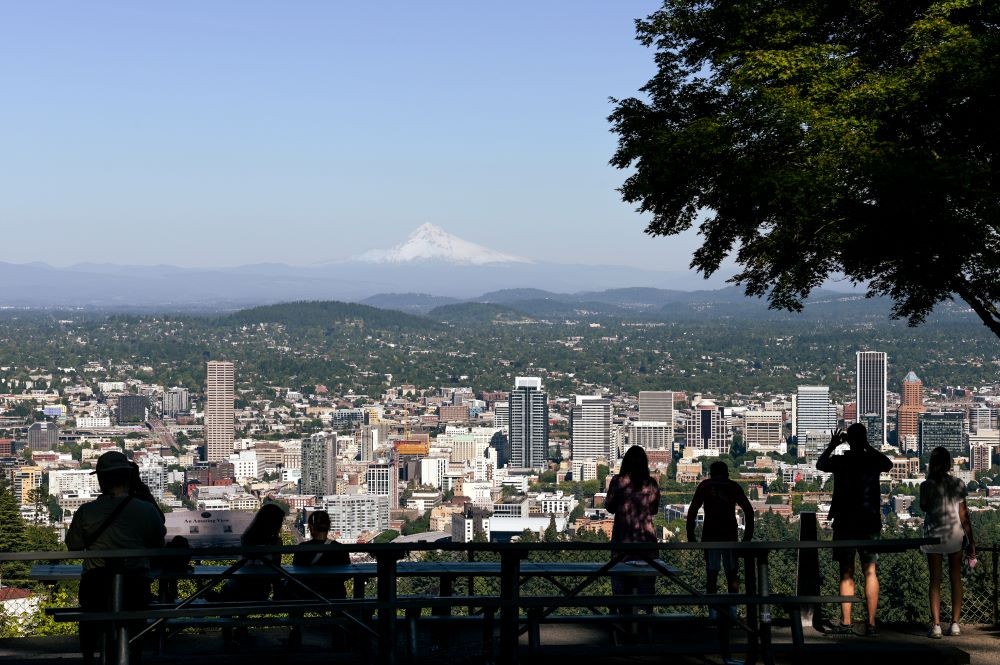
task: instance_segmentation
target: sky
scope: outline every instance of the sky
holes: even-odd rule
[[[0,5],[0,137],[0,261],[59,264],[101,262],[212,267],[268,262],[309,265],[396,245],[418,226],[429,221],[462,238],[541,261],[628,265],[656,269],[685,269],[697,237],[651,238],[643,233],[646,223],[616,192],[626,174],[607,165],[617,143],[606,119],[612,108],[608,98],[633,96],[653,73],[652,53],[634,40],[634,21],[659,7],[655,0],[590,0],[479,2],[225,2],[130,3],[124,2],[25,2]]]

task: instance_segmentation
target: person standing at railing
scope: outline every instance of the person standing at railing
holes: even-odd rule
[[[624,455],[619,473],[611,478],[605,502],[605,509],[614,516],[611,543],[657,543],[653,519],[659,510],[660,491],[656,480],[651,477],[645,450],[639,446],[631,446]],[[650,594],[654,592],[656,575],[612,575],[612,590],[615,595]],[[623,560],[642,562],[644,557],[637,554],[630,554]]]
[[[729,478],[729,469],[725,462],[718,461],[710,464],[709,477],[698,485],[687,514],[686,529],[689,542],[696,542],[696,524],[698,511],[704,506],[704,520],[702,534],[702,542],[734,542],[739,539],[736,507],[740,508],[744,515],[745,526],[743,541],[748,542],[752,539],[754,531],[754,511],[751,503],[740,485]],[[727,588],[730,593],[739,593],[738,559],[735,552],[729,548],[705,550],[706,574],[706,591],[711,594],[717,593],[719,569],[724,569],[727,577]]]
[[[816,469],[834,474],[834,488],[830,516],[833,520],[833,540],[873,540],[880,536],[882,525],[880,473],[892,470],[892,460],[869,445],[865,426],[859,422],[850,426],[846,433],[840,430],[835,431],[828,446],[816,462]],[[865,635],[874,638],[877,634],[875,622],[879,596],[879,583],[877,575],[877,554],[864,548],[840,547],[834,549],[833,554],[839,565],[840,574],[839,595],[852,596],[855,592],[855,552],[861,561],[865,583],[865,596],[867,613]],[[853,634],[851,613],[852,603],[842,603],[842,621],[831,629],[834,634]],[[834,450],[843,443],[849,444],[849,450],[842,455],[833,456]]]
[[[350,564],[350,558],[347,551],[336,547],[330,547],[323,551],[296,552],[293,557],[293,566],[298,567],[321,566],[345,566]],[[307,528],[311,538],[300,545],[310,546],[325,545],[338,545],[337,541],[329,539],[331,520],[328,512],[324,510],[311,511],[307,520]],[[311,579],[305,582],[314,591],[327,598],[338,599],[346,599],[346,588],[344,578],[337,576],[329,576],[322,580],[315,581]],[[315,600],[315,596],[298,586],[287,582],[281,592],[282,598]],[[289,638],[289,648],[297,648],[301,645],[302,637],[301,627],[297,625],[292,628]]]
[[[74,515],[65,540],[68,550],[105,550],[163,548],[165,532],[164,516],[154,504],[135,498],[130,494],[131,464],[123,453],[110,450],[99,457],[95,471],[102,494],[97,499],[81,506]],[[147,604],[150,586],[148,560],[143,558],[117,559],[88,559],[84,560],[79,592],[80,606],[85,611],[112,611],[113,578],[116,573],[123,573],[124,610],[142,609]],[[83,662],[88,665],[93,662],[101,631],[107,629],[107,623],[81,622],[79,632]],[[142,654],[140,648],[134,646],[131,662],[136,663]]]
[[[932,624],[928,632],[928,637],[941,639],[942,635],[957,636],[961,634],[959,625],[963,596],[961,570],[963,543],[971,560],[975,559],[975,544],[966,501],[967,489],[963,481],[951,475],[952,457],[945,447],[936,447],[931,452],[927,467],[927,478],[920,486],[919,505],[925,515],[924,526],[924,536],[940,538],[940,544],[920,546],[927,555],[930,576],[929,587],[929,600]],[[942,631],[940,623],[940,590],[944,555],[948,557],[952,604],[952,620],[946,631]]]

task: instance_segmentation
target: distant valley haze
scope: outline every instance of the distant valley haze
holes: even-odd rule
[[[21,264],[0,263],[0,306],[129,308],[134,307],[231,307],[303,300],[332,300],[361,301],[379,294],[417,292],[446,298],[469,299],[491,291],[526,288],[568,293],[631,287],[683,290],[722,288],[726,284],[722,275],[705,280],[685,269],[652,270],[616,265],[590,265],[549,261],[521,256],[466,240],[433,224],[423,224],[394,246],[367,250],[348,258],[311,265],[263,263],[230,267],[190,268],[167,265],[132,265],[108,263],[80,263],[60,268],[37,262]]]

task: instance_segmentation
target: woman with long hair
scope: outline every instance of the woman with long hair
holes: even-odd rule
[[[631,446],[624,455],[619,472],[610,482],[605,503],[606,510],[615,515],[611,543],[657,542],[653,520],[659,509],[660,493],[656,480],[651,477],[645,450],[639,446]],[[612,588],[615,595],[632,593],[651,594],[655,587],[655,576],[620,576],[612,575]],[[626,561],[641,561],[645,557],[635,554],[624,557]]]
[[[929,600],[931,615],[931,625],[927,635],[932,638],[940,638],[944,635],[955,636],[960,635],[960,618],[963,595],[961,570],[963,542],[971,558],[975,556],[975,545],[965,497],[967,493],[965,483],[950,474],[953,459],[945,447],[936,447],[931,453],[927,467],[927,478],[920,486],[919,506],[925,515],[924,536],[940,538],[940,544],[926,545],[921,548],[927,555],[930,576],[929,587]],[[952,621],[944,632],[940,624],[940,590],[944,556],[948,557],[952,602]]]

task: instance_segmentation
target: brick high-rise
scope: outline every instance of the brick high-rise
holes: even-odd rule
[[[897,412],[897,434],[899,446],[905,451],[909,436],[910,448],[916,449],[916,440],[918,433],[918,425],[919,415],[925,412],[926,408],[923,403],[923,386],[922,382],[913,371],[910,371],[903,380],[902,387],[902,400]]]

